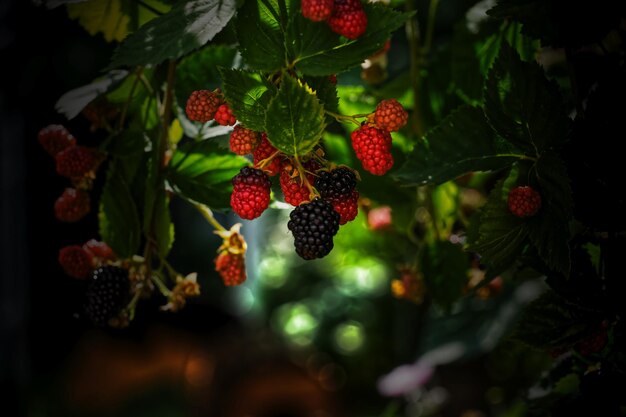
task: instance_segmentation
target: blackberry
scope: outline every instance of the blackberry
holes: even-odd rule
[[[325,257],[333,249],[333,238],[339,228],[339,222],[340,216],[329,202],[318,198],[309,203],[302,204],[297,207],[291,212],[288,224],[288,229],[294,234],[294,243],[296,251],[303,259],[308,260]]]
[[[112,265],[107,265],[96,269],[93,273],[92,277],[86,292],[86,296],[85,313],[94,324],[101,326],[106,325],[110,319],[114,317],[121,311],[128,299],[129,295],[130,287],[128,270]]]
[[[335,198],[342,198],[351,195],[356,186],[357,181],[355,173],[347,167],[342,167],[329,171],[321,171],[314,185],[324,199]]]

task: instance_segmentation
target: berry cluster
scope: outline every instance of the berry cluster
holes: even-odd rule
[[[197,90],[192,92],[187,101],[185,109],[189,120],[204,123],[214,119],[218,124],[225,126],[231,126],[236,123],[236,119],[228,105],[224,100],[222,96],[221,91],[218,89],[214,91],[204,90]]]
[[[74,245],[67,246],[60,249],[58,258],[59,263],[66,274],[77,279],[84,279],[88,277],[94,269],[116,259],[115,255],[110,247],[106,243],[91,239],[82,246]]]
[[[302,14],[304,17],[315,22],[326,21],[332,31],[349,39],[356,39],[364,33],[367,27],[368,19],[360,0],[302,0],[301,4]]]
[[[49,125],[38,132],[38,141],[45,151],[55,159],[56,165],[56,172],[63,177],[69,178],[73,186],[66,188],[60,197],[55,201],[54,208],[55,217],[62,222],[77,222],[90,212],[90,199],[88,191],[92,188],[92,183],[95,176],[95,172],[102,161],[102,155],[94,149],[77,144],[73,135],[63,125]]]

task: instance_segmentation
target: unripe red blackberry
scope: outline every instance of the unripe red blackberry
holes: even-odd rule
[[[215,121],[219,124],[225,126],[231,126],[235,124],[237,120],[227,103],[224,103],[218,107],[216,112],[214,116]]]
[[[84,250],[81,246],[75,245],[67,246],[60,249],[58,259],[59,263],[66,274],[74,278],[81,279],[87,278],[93,269],[93,255],[89,252]]]
[[[391,99],[387,100],[382,100],[377,106],[374,115],[374,120],[378,128],[386,130],[390,132],[394,132],[405,126],[408,120],[408,114],[401,104],[395,99]]]
[[[281,159],[278,154],[272,159],[270,163],[261,168],[260,165],[263,161],[275,154],[278,150],[268,141],[266,133],[262,133],[260,143],[253,153],[253,163],[255,168],[261,169],[270,176],[278,174],[281,168]]]
[[[301,3],[302,15],[306,18],[313,21],[317,22],[327,20],[331,16],[333,9],[334,4],[334,0],[302,0]]]
[[[239,124],[234,127],[234,128],[230,135],[230,150],[236,154],[243,155],[252,154],[253,152],[258,146],[261,140],[259,133],[246,128]]]
[[[94,257],[98,259],[99,262],[103,262],[109,260],[114,260],[116,257],[112,249],[104,242],[98,241],[95,239],[91,239],[83,245],[83,249],[87,250],[87,251],[92,253]]]
[[[340,215],[335,211],[330,203],[324,200],[318,198],[308,203],[301,204],[290,213],[290,219],[288,223],[288,229],[293,233],[295,249],[299,256],[306,260],[321,258],[327,255],[333,249],[333,237],[338,232]]]
[[[198,90],[192,92],[187,101],[185,111],[186,109],[186,114],[189,120],[205,123],[213,119],[216,112],[221,102],[220,98],[218,93],[207,90]]]
[[[339,224],[342,225],[346,224],[346,223],[355,219],[358,213],[358,204],[359,194],[356,190],[352,190],[351,192],[345,195],[341,195],[336,197],[326,198],[332,205],[334,209],[340,216]]]
[[[242,284],[247,278],[245,267],[245,257],[241,254],[234,254],[227,251],[222,251],[215,260],[216,267],[215,268],[220,275],[223,281],[226,286],[236,286]]]
[[[129,299],[130,291],[130,286],[128,270],[112,265],[98,267],[93,273],[86,292],[85,312],[89,319],[96,325],[103,326],[107,324],[109,320],[113,318],[119,314],[125,306]]]
[[[360,0],[335,0],[334,9],[332,14],[328,20],[328,23],[332,31],[349,39],[356,39],[366,31],[367,25],[367,16],[361,4]]]
[[[539,210],[542,204],[542,200],[540,194],[530,186],[519,186],[514,188],[509,192],[508,199],[508,207],[512,214],[518,217],[523,218],[534,216]]]
[[[232,180],[233,186],[233,190],[230,201],[232,209],[243,219],[251,220],[261,215],[269,205],[270,199],[270,191],[271,183],[268,176],[264,172],[254,168],[248,167],[243,167],[237,175]]]
[[[297,206],[302,203],[310,200],[310,191],[299,175],[297,173],[294,178],[289,170],[282,170],[279,178],[280,182],[280,186],[284,196],[285,202],[294,206]],[[307,178],[310,183],[314,180],[312,175],[307,174]]]
[[[62,195],[55,201],[54,207],[55,217],[59,220],[65,222],[77,222],[90,212],[90,201],[89,194],[86,192],[81,190],[77,190],[73,188],[66,188]]]
[[[391,169],[394,163],[393,157],[391,153],[391,136],[388,132],[366,124],[352,132],[351,136],[352,146],[358,159],[362,162],[363,168],[374,175],[382,175]]]
[[[54,157],[60,152],[68,148],[76,145],[76,140],[64,126],[60,125],[49,125],[38,132],[38,141],[47,153]]]
[[[94,150],[83,146],[72,146],[60,152],[56,155],[56,170],[59,175],[70,178],[80,178],[95,170],[98,163],[98,159]]]

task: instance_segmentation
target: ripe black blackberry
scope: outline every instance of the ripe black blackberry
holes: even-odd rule
[[[128,270],[116,266],[108,265],[96,269],[93,273],[92,277],[86,292],[86,297],[85,312],[89,319],[95,324],[101,326],[106,325],[110,319],[116,316],[122,309],[128,300],[130,288]]]
[[[315,183],[316,188],[324,199],[330,199],[348,196],[351,195],[356,186],[357,181],[355,173],[351,169],[344,167],[340,167],[330,171],[320,171]]]
[[[335,211],[330,203],[324,200],[318,198],[308,203],[302,204],[297,207],[291,212],[288,227],[294,236],[294,243],[296,251],[303,259],[310,260],[326,256],[333,249],[333,238],[339,228],[339,214]]]

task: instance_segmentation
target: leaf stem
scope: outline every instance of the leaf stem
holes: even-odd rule
[[[298,170],[301,181],[306,186],[309,191],[309,197],[312,199],[316,197],[319,197],[319,193],[315,189],[309,181],[306,175],[306,170],[303,166],[296,154],[293,159],[296,165],[296,169]]]
[[[172,294],[171,293],[171,292],[163,282],[156,272],[151,275],[151,278],[152,281],[157,287],[162,294],[167,297]]]
[[[149,10],[158,16],[161,16],[165,14],[165,13],[158,10],[151,5],[150,5],[146,3],[142,0],[134,0],[136,3],[145,8]]]
[[[327,114],[335,118],[337,122],[341,123],[345,121],[348,121],[354,123],[358,126],[362,125],[361,124],[357,119],[358,118],[367,117],[368,115],[359,114],[351,116],[344,115],[336,113],[326,110],[324,110],[326,114]]]
[[[205,205],[200,203],[192,203],[196,208],[202,215],[216,230],[221,231],[226,231],[227,229],[218,222],[215,218],[211,209]]]
[[[135,75],[135,79],[132,85],[127,99],[125,103],[123,108],[122,113],[118,122],[118,131],[122,129],[127,115],[128,109],[136,88],[138,84],[143,73],[143,67],[139,66],[136,70]]]

